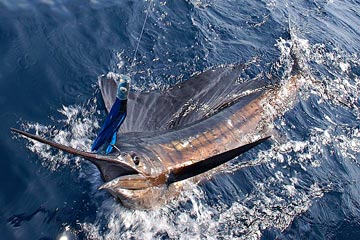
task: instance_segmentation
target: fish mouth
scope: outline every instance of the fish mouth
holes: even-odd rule
[[[127,163],[125,159],[121,158],[120,159],[118,158],[114,159],[110,157],[105,157],[100,155],[100,157],[96,154],[94,154],[94,156],[90,158],[86,158],[90,161],[96,165],[101,173],[104,182],[112,181],[114,179],[125,176],[129,175],[138,174],[142,174],[133,164],[129,163]]]

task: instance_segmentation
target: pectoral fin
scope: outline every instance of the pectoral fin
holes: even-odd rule
[[[231,160],[236,157],[245,152],[267,140],[271,136],[268,136],[259,140],[242,146],[214,156],[187,166],[172,169],[167,180],[167,184],[169,184],[189,178],[203,173]]]

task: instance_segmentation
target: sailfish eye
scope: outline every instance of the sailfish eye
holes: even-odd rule
[[[132,151],[130,155],[135,165],[139,165],[140,159],[136,154],[136,153],[133,152]]]
[[[135,165],[139,165],[140,161],[140,158],[137,156],[136,155],[133,159],[133,160],[135,164]]]

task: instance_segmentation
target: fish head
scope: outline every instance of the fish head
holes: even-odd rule
[[[118,86],[117,89],[117,98],[119,98],[121,100],[125,100],[128,98],[128,94],[129,94],[131,78],[129,76],[120,74],[116,81],[117,81]]]
[[[115,165],[116,174],[107,174],[111,168],[99,168],[105,178],[104,179],[104,184],[99,187],[99,190],[106,190],[122,203],[125,206],[138,209],[146,209],[153,208],[159,205],[161,201],[159,200],[170,199],[177,191],[169,191],[169,189],[175,188],[167,183],[169,174],[161,163],[151,152],[147,152],[146,149],[139,148],[137,149],[132,149],[122,153],[117,157],[117,161],[119,161],[119,169]],[[113,169],[113,165],[109,165]]]
[[[156,155],[146,148],[138,145],[134,146],[130,144],[126,144],[125,146],[123,145],[119,148],[122,152],[114,152],[108,155],[100,155],[105,161],[91,161],[97,165],[102,175],[105,182],[109,182],[116,178],[130,175],[134,176],[136,175],[135,183],[137,181],[141,178],[154,178],[159,175],[165,172],[165,168],[160,159],[158,159]]]

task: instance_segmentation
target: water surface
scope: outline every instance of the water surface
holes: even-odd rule
[[[233,0],[117,1],[20,0],[16,1],[0,0],[0,132],[1,168],[0,181],[0,227],[1,239],[55,239],[65,234],[74,239],[152,239],[212,239],[216,238],[263,239],[360,239],[360,133],[359,92],[360,88],[359,31],[360,21],[359,2],[354,0],[336,1],[303,0],[292,3],[284,0],[242,1]],[[97,76],[111,71],[133,75],[133,91],[165,89],[189,78],[191,74],[221,65],[248,62],[253,62],[253,67],[240,77],[245,81],[260,73],[267,73],[285,82],[292,60],[290,50],[295,43],[303,72],[309,79],[299,93],[298,102],[274,123],[274,135],[272,141],[243,155],[227,164],[225,170],[198,185],[187,181],[180,197],[161,209],[153,211],[140,211],[128,210],[113,200],[108,193],[96,190],[102,181],[95,167],[79,159],[12,135],[9,131],[9,127],[17,127],[42,134],[58,142],[87,150],[106,114],[97,85]],[[143,22],[150,3],[149,14],[133,67],[131,65]]]

